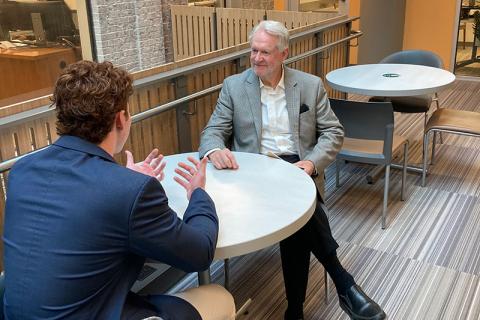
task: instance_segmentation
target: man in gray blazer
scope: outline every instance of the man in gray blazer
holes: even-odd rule
[[[318,203],[314,215],[304,227],[288,238],[280,242],[282,264],[288,307],[285,313],[285,319],[303,319],[303,307],[308,279],[310,252],[323,264],[335,283],[341,307],[352,319],[385,319],[385,314],[378,304],[368,297],[356,283],[351,275],[343,268],[336,255],[337,244],[332,235],[326,215],[322,208],[324,193],[324,169],[333,161],[343,142],[343,128],[330,107],[328,98],[320,78],[310,74],[284,67],[283,63],[288,55],[288,31],[281,23],[273,21],[263,21],[252,30],[250,37],[251,53],[251,68],[242,73],[225,79],[216,107],[201,137],[199,152],[201,157],[207,156],[217,169],[235,169],[239,167],[230,148],[237,151],[267,154],[274,154],[302,169],[314,179],[318,190]]]

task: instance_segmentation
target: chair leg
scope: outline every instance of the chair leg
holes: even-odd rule
[[[326,270],[327,269],[324,269],[324,273],[325,291],[325,302],[328,306],[329,302],[329,283],[328,274]]]
[[[340,162],[339,164],[340,160],[338,158],[335,162],[335,167],[336,173],[335,171],[336,177],[335,175],[336,179],[336,187],[338,188],[340,187],[339,176],[340,166]]]
[[[430,164],[433,165],[434,165],[435,157],[436,138],[436,131],[433,131],[432,147],[432,151]],[[426,149],[427,151],[425,152],[428,152],[428,148]]]
[[[435,92],[434,97],[435,95],[435,99],[434,100],[436,104],[436,110],[438,110],[440,108],[439,101],[438,93]],[[441,132],[438,133],[438,134],[440,142],[440,144],[443,144],[443,136]],[[436,137],[433,138],[436,139]],[[436,136],[436,133],[435,134]],[[432,159],[433,161],[433,158]]]
[[[428,138],[429,132],[427,132],[424,134],[423,149],[423,160],[422,179],[422,187],[425,187],[426,181],[427,166],[428,156],[428,142],[429,144]]]
[[[440,108],[439,101],[438,93],[436,91],[434,94],[435,99],[434,97],[434,102],[435,100],[437,110]]]
[[[228,259],[224,259],[224,285],[225,289],[229,290],[229,278],[230,278],[229,274],[230,272],[229,259],[227,258]]]
[[[390,164],[389,164],[385,166],[385,175],[384,194],[383,201],[382,220],[382,229],[386,228],[387,205],[388,203],[389,181],[390,175]]]
[[[408,145],[409,145],[408,141],[406,141],[404,147],[404,153],[402,179],[401,198],[402,201],[406,200],[405,199],[405,195],[406,177],[407,172],[408,154]]]
[[[427,112],[425,112],[424,115],[424,133],[426,129],[427,128],[428,116]],[[424,157],[423,153],[422,155],[422,159]]]

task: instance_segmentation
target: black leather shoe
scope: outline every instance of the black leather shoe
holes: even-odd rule
[[[386,315],[379,305],[366,295],[363,291],[359,286],[355,284],[348,289],[344,295],[339,294],[339,299],[340,307],[348,314],[351,319],[358,320],[381,320],[386,319]]]
[[[303,309],[302,307],[298,308],[294,308],[288,307],[284,315],[284,320],[302,320],[304,319],[303,314]]]

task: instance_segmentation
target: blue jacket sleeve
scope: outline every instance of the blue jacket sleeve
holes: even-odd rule
[[[218,231],[218,220],[213,201],[204,190],[199,188],[193,192],[182,221],[169,206],[167,197],[161,184],[155,179],[151,178],[145,184],[139,193],[131,212],[129,242],[130,249],[133,253],[156,260],[160,261],[188,272],[204,270],[208,268],[213,259],[217,241]]]

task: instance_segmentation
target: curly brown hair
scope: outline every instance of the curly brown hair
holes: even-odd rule
[[[79,137],[96,144],[103,141],[112,128],[116,113],[123,110],[128,112],[127,107],[128,98],[133,92],[131,76],[124,69],[115,67],[109,62],[98,63],[90,61],[79,61],[68,66],[58,79],[55,86],[52,100],[56,107],[56,127],[58,135],[71,135]]]

